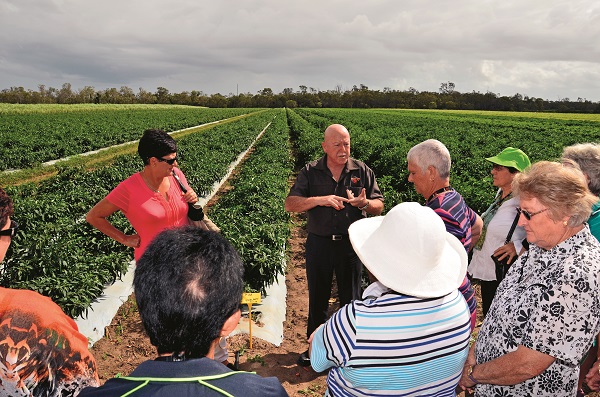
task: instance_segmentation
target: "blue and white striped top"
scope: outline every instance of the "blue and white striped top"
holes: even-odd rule
[[[370,285],[363,294],[363,301],[355,301],[343,307],[315,332],[312,343],[311,364],[314,370],[318,372],[331,368],[327,380],[329,396],[453,396],[468,352],[470,333],[470,313],[462,294],[457,290],[443,297],[424,299],[403,295],[389,289],[377,282]]]

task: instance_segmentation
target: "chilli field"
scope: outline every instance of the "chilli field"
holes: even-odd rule
[[[147,106],[112,106],[24,106],[0,107],[0,139],[1,145],[0,185],[6,189],[15,202],[15,218],[21,227],[0,270],[0,285],[33,289],[50,297],[72,316],[83,314],[106,286],[120,276],[132,258],[132,251],[101,234],[84,221],[87,211],[121,181],[142,168],[135,142],[105,152],[47,166],[41,163],[139,139],[145,128],[162,128],[173,133],[179,147],[180,166],[199,195],[206,195],[227,175],[231,164],[246,150],[252,148],[228,182],[231,187],[210,209],[209,214],[241,253],[246,267],[246,283],[249,290],[262,291],[285,271],[284,255],[289,234],[289,217],[282,207],[296,167],[320,156],[323,130],[331,123],[342,123],[351,131],[353,157],[365,162],[374,169],[386,200],[386,211],[401,201],[422,201],[407,180],[406,154],[413,145],[429,138],[439,139],[448,146],[453,160],[451,183],[478,213],[485,209],[495,194],[485,158],[496,154],[508,145],[522,148],[533,161],[558,159],[564,146],[580,142],[597,141],[600,134],[600,116],[524,113],[332,109],[209,109],[189,107]],[[120,229],[133,232],[123,215],[115,214],[111,220]]]

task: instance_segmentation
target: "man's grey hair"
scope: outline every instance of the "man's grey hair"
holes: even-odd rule
[[[440,177],[445,179],[449,177],[451,165],[451,159],[449,151],[443,143],[434,139],[429,139],[412,147],[407,154],[407,160],[415,163],[420,168],[422,172],[425,172],[429,166],[433,166],[437,171]]]

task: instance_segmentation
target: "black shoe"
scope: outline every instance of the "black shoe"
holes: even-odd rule
[[[297,361],[297,363],[299,366],[306,367],[310,366],[311,364],[308,350],[300,354],[300,355]]]

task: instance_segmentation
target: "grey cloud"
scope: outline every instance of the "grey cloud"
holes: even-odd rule
[[[400,2],[392,0],[309,0],[283,3],[273,0],[222,1],[173,0],[169,2],[154,0],[83,2],[64,0],[6,0],[0,4],[0,35],[10,38],[0,48],[0,89],[18,85],[36,89],[38,84],[57,87],[68,81],[77,89],[89,84],[99,89],[123,85],[151,90],[163,86],[174,92],[196,89],[209,93],[252,92],[268,87],[278,91],[287,87],[297,88],[301,84],[320,89],[332,89],[338,84],[347,88],[363,83],[372,88],[436,90],[442,81],[454,81],[460,91],[490,91],[507,95],[518,93],[534,96],[599,99],[597,83],[600,72],[600,6],[593,0],[528,0],[509,0],[501,2],[489,0],[409,0]]]

